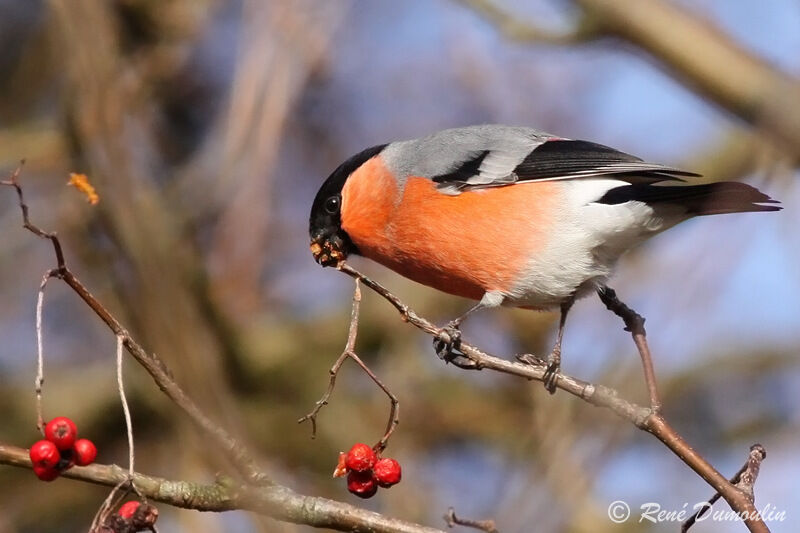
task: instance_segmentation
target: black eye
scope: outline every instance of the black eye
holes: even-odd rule
[[[325,202],[324,207],[327,213],[334,215],[338,213],[340,209],[340,196],[336,195],[338,196],[333,196],[328,198]]]

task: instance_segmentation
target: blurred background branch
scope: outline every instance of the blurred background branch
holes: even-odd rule
[[[571,29],[567,31],[559,31],[537,26],[505,11],[502,7],[491,0],[459,0],[481,14],[491,21],[504,36],[512,40],[535,44],[572,45],[600,38],[604,35],[588,16],[582,15],[578,16]]]
[[[785,154],[797,162],[800,157],[800,110],[796,104],[800,99],[800,80],[781,71],[734,42],[711,21],[667,0],[573,0],[581,9],[571,32],[557,33],[523,21],[520,16],[506,11],[491,0],[460,0],[492,22],[504,35],[516,41],[540,44],[570,45],[606,37],[614,37],[628,42],[644,52],[688,87],[770,136]]]

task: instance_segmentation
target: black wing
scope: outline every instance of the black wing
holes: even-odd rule
[[[515,169],[519,181],[565,179],[588,177],[609,177],[629,181],[642,181],[651,182],[667,180],[681,180],[680,176],[691,177],[699,174],[657,164],[647,163],[639,158],[600,144],[578,140],[551,140],[536,147]]]
[[[509,165],[504,172],[497,172],[502,165],[490,165],[492,172],[484,172],[485,161],[492,163],[500,159],[509,160],[509,153],[493,150],[476,151],[465,161],[449,172],[431,177],[439,186],[453,192],[481,188],[508,185],[516,182],[565,180],[598,177],[617,179],[631,183],[652,183],[669,180],[682,181],[681,177],[699,176],[699,174],[657,164],[648,163],[639,158],[603,145],[585,141],[557,139],[544,142],[533,149],[515,166]]]

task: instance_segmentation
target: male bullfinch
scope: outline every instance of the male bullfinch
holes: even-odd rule
[[[334,170],[318,191],[310,213],[311,251],[322,266],[334,265],[351,254],[363,255],[411,279],[444,292],[479,301],[476,305],[447,326],[455,333],[463,318],[477,309],[504,305],[542,310],[559,308],[562,314],[556,343],[549,357],[545,385],[553,393],[560,366],[561,343],[567,313],[576,298],[603,291],[618,258],[629,249],[652,236],[694,216],[729,213],[780,210],[775,201],[752,186],[735,181],[683,186],[684,178],[699,174],[651,163],[600,144],[562,138],[529,128],[497,125],[484,125],[445,130],[423,138],[373,146],[351,157]]]

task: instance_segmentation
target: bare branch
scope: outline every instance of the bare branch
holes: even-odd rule
[[[18,204],[22,213],[23,223],[23,227],[38,236],[38,237],[51,240],[54,248],[58,270],[63,270],[65,267],[65,262],[63,252],[59,241],[55,232],[47,232],[32,224],[29,219],[29,212],[28,207],[24,200],[23,192],[18,182],[19,175],[24,164],[24,159],[10,176],[8,180],[0,181],[0,185],[10,186],[15,189],[18,197]]]
[[[617,298],[616,292],[607,286],[598,291],[601,300],[607,308],[623,319],[626,331],[630,332],[641,356],[646,383],[650,399],[650,409],[654,412],[659,412],[661,408],[661,402],[657,387],[654,368],[652,358],[646,338],[646,332],[644,327],[645,319]]]
[[[747,463],[743,466],[743,471],[740,473],[738,481],[733,483],[746,494],[751,501],[755,500],[754,491],[754,486],[760,470],[760,466],[762,462],[766,457],[766,451],[761,444],[756,444],[751,447]]]
[[[616,390],[580,380],[562,373],[557,382],[557,387],[594,405],[607,408],[657,438],[722,496],[735,512],[745,517],[745,523],[751,531],[764,533],[769,531],[748,496],[724,477],[683,439],[659,412],[622,399]],[[460,353],[474,363],[473,370],[488,369],[537,381],[543,381],[547,365],[524,364],[510,361],[487,353],[462,340],[457,348]],[[368,287],[385,299],[399,311],[403,320],[434,337],[440,337],[445,330],[418,315],[387,289],[341,261],[336,268],[346,274],[361,281]],[[636,330],[635,324],[631,324],[631,329]]]
[[[606,386],[589,383],[565,374],[560,374],[558,388],[598,406],[609,408],[620,416],[641,428],[645,426],[647,418],[652,414],[650,409],[621,399],[616,391]],[[479,370],[488,369],[537,381],[542,381],[546,368],[545,364],[537,365],[517,363],[489,354],[462,340],[459,346],[459,351],[476,364],[470,369]],[[445,329],[437,326],[425,318],[418,315],[387,289],[375,281],[365,276],[347,264],[341,263],[338,268],[347,275],[360,279],[362,283],[391,303],[400,313],[403,320],[432,336],[438,337],[446,333]]]

